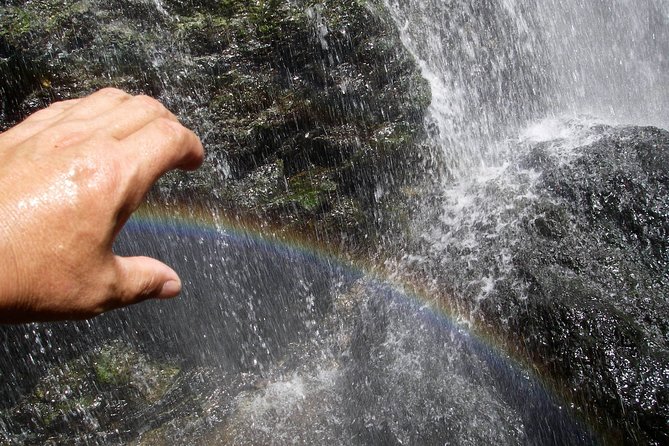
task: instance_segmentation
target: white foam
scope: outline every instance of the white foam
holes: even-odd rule
[[[552,118],[549,118],[532,124],[523,130],[520,135],[520,141],[534,143],[544,142],[570,138],[574,136],[574,129],[566,125],[564,121]]]

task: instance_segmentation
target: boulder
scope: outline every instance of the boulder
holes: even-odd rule
[[[651,127],[613,127],[597,124],[588,119],[565,122],[553,138],[525,139],[516,146],[510,162],[474,180],[455,185],[445,194],[440,222],[432,226],[424,245],[430,259],[425,266],[454,300],[455,305],[524,356],[531,358],[535,366],[554,381],[555,388],[575,405],[576,410],[595,423],[607,441],[664,445],[669,439],[669,329],[665,315],[669,313],[669,183],[669,132]]]

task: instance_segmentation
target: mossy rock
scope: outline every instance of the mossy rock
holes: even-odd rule
[[[164,0],[162,9],[154,2],[138,0],[130,2],[91,0],[66,2],[62,0],[24,0],[11,3],[0,18],[0,51],[2,55],[0,88],[13,94],[3,98],[0,118],[3,129],[54,100],[80,96],[110,85],[159,97],[202,137],[207,151],[206,165],[195,174],[171,173],[150,194],[155,200],[197,200],[226,212],[291,226],[290,230],[328,227],[328,234],[346,235],[349,230],[358,235],[379,230],[373,222],[381,209],[374,204],[374,190],[380,187],[392,195],[404,184],[417,180],[423,134],[423,116],[430,99],[429,87],[409,53],[402,46],[397,29],[380,1],[347,0],[301,1],[275,0]],[[328,214],[336,208],[357,209],[342,220]],[[346,220],[345,226],[338,229],[331,226]],[[351,228],[356,220],[361,227]],[[369,216],[361,220],[353,215]]]
[[[29,438],[25,439],[28,444],[37,444],[56,435],[64,441],[71,436],[91,434],[100,429],[115,430],[114,426],[132,423],[132,414],[144,411],[156,404],[164,397],[181,372],[179,364],[153,360],[129,346],[120,342],[110,342],[60,366],[56,366],[38,381],[32,392],[7,411],[6,428],[7,432],[30,430]],[[118,405],[124,409],[119,411]]]
[[[326,169],[313,169],[308,171],[302,172],[288,179],[288,187],[286,193],[274,200],[273,204],[293,206],[299,214],[311,214],[317,212],[329,203],[331,195],[335,193],[337,189],[337,185],[330,177]]]

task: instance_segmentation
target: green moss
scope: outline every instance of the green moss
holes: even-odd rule
[[[130,413],[145,411],[160,401],[171,388],[181,370],[177,365],[154,361],[135,350],[129,345],[117,341],[106,344],[60,366],[55,366],[43,377],[39,381],[31,394],[24,397],[13,407],[7,411],[11,418],[18,420],[32,420],[35,438],[47,439],[41,435],[50,435],[67,425],[68,431],[89,432],[91,416],[101,424],[110,426],[128,414],[108,410],[105,401],[124,401],[126,409]],[[34,441],[29,444],[43,444],[45,441]]]
[[[311,212],[317,210],[321,206],[323,202],[323,198],[321,193],[317,190],[309,190],[307,191],[303,191],[299,193],[293,193],[287,196],[286,200],[297,203],[304,209]]]
[[[288,180],[288,192],[280,198],[280,202],[296,204],[304,210],[310,213],[317,211],[328,201],[329,196],[337,190],[337,184],[329,178],[327,169],[311,169],[311,170],[299,173]]]
[[[151,403],[154,403],[160,400],[167,392],[177,376],[182,371],[179,367],[162,364],[154,364],[157,370],[151,377],[151,384],[145,394],[146,400]]]
[[[85,385],[87,374],[86,366],[83,362],[75,360],[67,363],[61,367],[53,370],[51,374],[42,379],[35,387],[31,399],[35,401],[40,401],[44,403],[58,401],[61,396],[65,394],[80,394]]]
[[[168,15],[157,14],[151,2],[104,3],[99,0],[26,0],[6,8],[0,19],[0,36],[12,35],[5,42],[23,53],[17,60],[30,60],[44,67],[17,96],[4,101],[4,109],[30,111],[31,104],[46,104],[54,97],[77,97],[109,83],[135,93],[162,94],[168,78],[173,88],[187,91],[197,85],[194,108],[176,111],[187,115],[197,108],[199,122],[206,123],[195,130],[205,136],[209,157],[215,167],[206,167],[194,174],[173,173],[161,182],[154,196],[174,198],[193,196],[220,204],[227,209],[280,222],[316,225],[341,203],[346,202],[336,220],[351,224],[365,194],[386,173],[398,178],[387,166],[405,168],[416,151],[417,128],[422,128],[422,115],[430,100],[430,91],[409,54],[403,51],[396,28],[379,0],[162,0]],[[131,379],[132,370],[102,354],[93,371],[99,383],[108,388]],[[148,60],[167,38],[183,51],[184,58],[156,67]],[[328,52],[324,52],[318,29],[323,23],[327,29]],[[23,67],[3,67],[0,60],[0,75],[12,70],[25,79]],[[274,165],[279,158],[285,162],[285,170]]]
[[[286,26],[300,18],[299,12],[287,0],[227,0],[215,6],[187,11],[191,14],[182,16],[177,24],[177,30],[191,41],[201,37],[217,43],[235,41],[242,46],[255,47],[254,42],[271,43],[281,40],[286,31]]]
[[[187,35],[196,32],[205,32],[217,34],[220,34],[230,30],[234,24],[234,21],[229,17],[199,12],[196,12],[192,15],[188,16],[182,16],[177,23],[176,26],[177,31],[183,35]]]
[[[179,366],[148,361],[143,355],[125,346],[113,343],[100,349],[92,358],[92,363],[94,375],[98,384],[103,386],[121,388],[125,387],[135,389],[132,393],[138,394],[140,398],[150,403],[158,401],[165,393],[180,371]]]
[[[31,410],[37,417],[42,425],[47,427],[51,425],[60,418],[67,417],[72,413],[86,410],[93,405],[95,401],[95,397],[92,393],[86,394],[82,394],[82,389],[85,378],[77,372],[73,375],[67,374],[62,377],[62,381],[55,383],[54,388],[45,391],[44,383],[37,387],[29,399],[29,403]]]
[[[415,138],[416,129],[405,123],[387,123],[384,125],[379,127],[374,133],[370,140],[372,147],[394,151],[407,147],[413,143]]]
[[[7,6],[0,17],[0,36],[7,38],[11,43],[17,43],[26,38],[32,38],[34,34],[50,33],[63,30],[64,25],[77,15],[86,12],[89,6],[86,2],[78,1],[67,3],[57,0],[45,0],[37,2],[27,2],[19,6]]]
[[[41,415],[40,420],[44,426],[50,426],[60,418],[65,417],[75,412],[87,410],[94,402],[94,397],[90,395],[77,397],[59,400],[60,401],[47,403],[41,402],[36,402],[37,412]]]
[[[8,7],[2,16],[0,16],[0,36],[7,38],[11,41],[22,35],[26,34],[30,31],[37,21],[37,16],[32,11],[16,7]]]
[[[93,369],[98,382],[109,385],[128,385],[131,376],[129,352],[120,350],[113,346],[109,346],[100,350],[93,360]]]

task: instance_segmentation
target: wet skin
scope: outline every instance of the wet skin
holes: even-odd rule
[[[149,189],[162,174],[174,168],[195,169],[203,162],[203,149],[198,137],[179,123],[176,117],[157,101],[145,96],[133,96],[116,89],[104,89],[84,98],[55,103],[0,135],[0,321],[5,323],[88,318],[112,309],[136,303],[149,298],[170,298],[180,294],[181,282],[175,271],[159,261],[146,257],[119,257],[112,252],[113,241],[125,222],[141,203]]]

